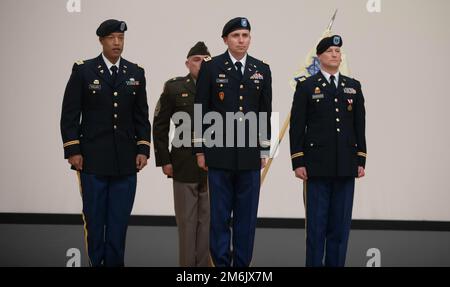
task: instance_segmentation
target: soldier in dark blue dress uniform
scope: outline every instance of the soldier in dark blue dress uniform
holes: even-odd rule
[[[74,169],[78,171],[81,187],[86,246],[91,266],[124,266],[125,241],[129,217],[132,210],[136,188],[136,175],[147,163],[150,151],[150,123],[148,119],[148,110],[144,69],[133,63],[121,58],[124,41],[124,32],[128,29],[125,22],[111,19],[103,22],[96,31],[104,51],[96,58],[75,63],[65,91],[61,116],[61,131],[64,149],[64,155]]]
[[[260,169],[265,165],[270,149],[270,124],[272,93],[271,82],[271,72],[269,66],[247,54],[250,42],[250,24],[246,18],[240,17],[231,20],[224,26],[222,37],[228,49],[224,54],[204,60],[199,74],[195,103],[201,105],[205,123],[209,116],[219,115],[219,121],[210,124],[203,124],[200,129],[194,127],[193,144],[199,166],[208,171],[211,212],[210,247],[212,264],[216,266],[249,266],[252,258],[260,188]],[[234,120],[227,126],[227,116],[234,115]],[[231,251],[231,238],[233,247]]]
[[[344,266],[351,223],[355,177],[362,177],[365,173],[366,150],[365,127],[365,114],[364,99],[360,82],[339,73],[339,68],[341,61],[341,54],[342,38],[337,35],[321,39],[315,50],[321,66],[320,72],[306,79],[302,77],[298,82],[291,111],[290,130],[290,142],[292,165],[296,176],[304,181],[304,196],[306,215],[306,266]]]

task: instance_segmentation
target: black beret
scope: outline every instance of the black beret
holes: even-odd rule
[[[228,36],[228,34],[236,30],[243,29],[251,30],[251,27],[249,22],[247,18],[243,17],[239,17],[232,19],[226,23],[224,27],[223,26],[222,37],[224,37]]]
[[[316,48],[316,54],[319,55],[326,51],[329,47],[334,46],[336,46],[341,47],[343,43],[342,38],[338,35],[333,35],[335,36],[327,37],[323,38],[318,44]]]
[[[97,36],[102,37],[103,37],[115,32],[124,32],[127,30],[127,26],[125,22],[113,19],[109,19],[101,23],[96,32]]]
[[[199,41],[190,49],[187,55],[187,58],[194,55],[206,55],[211,56],[211,55],[207,47],[204,42]]]

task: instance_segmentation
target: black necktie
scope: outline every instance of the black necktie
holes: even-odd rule
[[[117,73],[118,69],[117,66],[113,65],[110,69],[112,73],[112,75],[111,75],[113,83],[115,83],[115,82],[117,78]]]
[[[236,69],[237,67],[237,72],[239,76],[239,79],[243,80],[242,79],[242,75],[243,77],[242,70],[242,63],[238,61],[235,63]]]
[[[335,82],[335,77],[336,76],[332,75],[330,77],[330,84],[331,90],[334,92],[332,93],[336,93],[337,88]]]

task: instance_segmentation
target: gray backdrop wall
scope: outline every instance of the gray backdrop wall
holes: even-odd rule
[[[354,210],[355,219],[450,220],[448,177],[450,156],[449,113],[450,99],[447,91],[450,42],[447,25],[450,2],[443,0],[420,1],[416,0],[378,1],[380,12],[368,12],[366,0],[277,1],[201,0],[182,1],[104,0],[75,1],[57,0],[36,1],[2,0],[0,4],[0,33],[1,37],[0,70],[1,93],[0,98],[0,212],[55,213],[80,213],[81,205],[76,176],[64,159],[59,130],[60,109],[64,90],[74,61],[96,57],[101,49],[94,31],[100,22],[111,17],[127,21],[129,29],[126,34],[124,58],[138,63],[146,69],[148,98],[151,116],[166,79],[187,73],[184,63],[188,49],[198,40],[205,41],[214,55],[226,51],[220,35],[224,23],[234,16],[247,16],[252,24],[252,43],[249,53],[270,63],[273,75],[273,107],[275,124],[279,127],[289,111],[293,92],[288,83],[326,27],[335,8],[339,9],[333,30],[343,36],[345,50],[352,75],[362,82],[366,100],[368,155],[366,177],[357,181]],[[303,217],[301,182],[295,178],[291,169],[289,148],[285,137],[261,192],[259,217]],[[152,158],[150,164],[138,177],[138,189],[133,214],[173,215],[172,182],[164,177]],[[80,10],[67,8],[67,2],[80,3]]]

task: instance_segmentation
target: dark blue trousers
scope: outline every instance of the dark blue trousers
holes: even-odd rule
[[[129,218],[132,210],[136,189],[136,175],[112,177],[113,176],[101,176],[89,174],[81,172],[80,176],[81,192],[83,204],[83,215],[85,234],[85,242],[91,266],[124,266],[125,241]]]
[[[244,267],[250,265],[252,258],[256,224],[259,197],[260,183],[260,170],[236,171],[232,171],[209,168],[208,173],[211,212],[210,216],[211,220],[210,227],[210,250],[213,264],[218,267],[224,267],[231,266],[231,262],[234,267]],[[230,250],[231,236],[232,238],[232,251]],[[231,231],[231,217],[233,214],[232,225]]]
[[[304,195],[306,215],[306,266],[344,266],[346,257],[347,247],[351,223],[355,179],[352,177],[310,177],[304,184]]]

